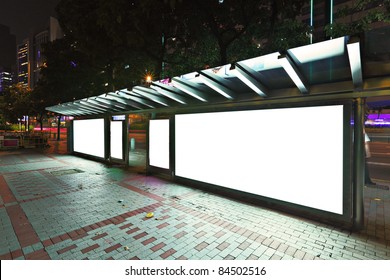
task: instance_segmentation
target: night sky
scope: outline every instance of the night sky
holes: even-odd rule
[[[35,28],[43,28],[48,20],[50,15],[55,16],[55,7],[60,0],[0,0],[0,24],[2,24],[10,27],[12,34],[16,35],[17,43],[21,43],[23,39],[27,38],[31,30]]]

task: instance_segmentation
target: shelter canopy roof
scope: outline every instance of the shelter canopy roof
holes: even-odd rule
[[[177,110],[181,108],[252,102],[260,103],[275,102],[284,102],[288,98],[297,98],[306,101],[313,97],[327,99],[363,97],[376,98],[383,96],[390,96],[390,59],[372,59],[369,53],[362,52],[363,46],[358,38],[346,36],[322,42],[290,49],[285,52],[277,52],[229,64],[190,73],[164,80],[151,82],[150,86],[136,86],[131,89],[124,89],[45,108],[49,111],[63,115],[75,116],[155,111],[159,111],[168,109]]]

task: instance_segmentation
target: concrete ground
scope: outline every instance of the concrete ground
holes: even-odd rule
[[[45,150],[27,149],[0,152],[0,259],[141,259],[146,260],[169,259],[211,259],[314,260],[318,259],[349,260],[390,260],[390,192],[386,186],[377,188],[365,187],[364,192],[365,214],[365,229],[357,233],[248,204],[139,173],[134,173],[118,167],[110,167],[100,163],[64,154],[63,146],[53,142],[51,148]],[[155,215],[150,218],[145,217],[150,211]]]

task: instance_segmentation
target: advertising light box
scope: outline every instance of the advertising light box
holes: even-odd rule
[[[118,159],[123,159],[123,136],[122,121],[111,121],[110,124],[111,133],[110,134],[110,153],[111,157]]]
[[[73,148],[75,152],[77,152],[102,158],[104,158],[104,149],[105,145],[104,138],[104,119],[90,119],[86,120],[74,120],[73,123]]]
[[[157,167],[167,169],[169,169],[169,120],[163,119],[165,120],[150,120],[149,127],[149,165]]]
[[[325,106],[258,110],[210,113],[186,114],[175,116],[175,144],[176,176],[242,191],[287,202],[314,208],[342,215],[343,211],[343,106],[339,105]]]

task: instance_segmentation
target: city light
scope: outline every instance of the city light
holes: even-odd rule
[[[152,81],[152,77],[149,73],[148,75],[146,75],[145,79],[147,83],[151,83]]]

